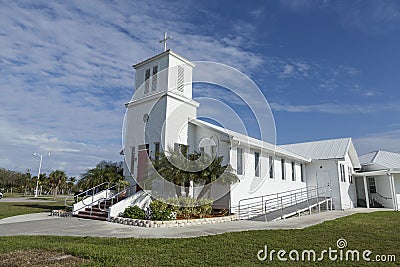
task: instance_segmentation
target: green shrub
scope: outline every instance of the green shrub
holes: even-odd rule
[[[154,200],[150,205],[151,215],[151,219],[159,221],[170,220],[172,219],[172,212],[167,203],[164,202],[159,200]]]
[[[145,219],[145,212],[137,206],[135,205],[136,206],[132,206],[125,209],[122,216],[126,218],[141,219]]]
[[[170,198],[166,200],[166,204],[167,202],[168,204],[169,209],[173,212],[176,212],[178,217],[179,216],[181,215],[180,207],[181,209],[180,203],[178,198],[174,197],[172,198]]]
[[[72,212],[73,211],[73,207],[72,206],[68,206],[65,208],[66,212]]]
[[[150,205],[151,215],[151,219],[156,220],[169,220],[173,219],[172,213],[175,212],[178,217],[182,217],[188,219],[193,217],[198,216],[202,218],[207,215],[211,214],[213,201],[212,199],[196,199],[189,197],[182,197],[176,198],[170,198],[164,201],[158,200],[154,200]]]
[[[212,210],[213,199],[198,199],[197,201],[197,205],[196,207],[197,211],[196,213],[200,216],[198,217],[202,218],[207,215],[211,214]]]
[[[199,199],[197,200],[193,198],[189,197],[182,197],[176,198],[170,198],[166,201],[169,205],[169,209],[177,213],[177,216],[181,216],[185,218],[190,218],[196,216],[202,218],[207,215],[211,214],[213,201],[212,199]]]
[[[181,215],[185,218],[190,218],[196,215],[197,215],[196,203],[196,199],[189,197],[179,197]]]

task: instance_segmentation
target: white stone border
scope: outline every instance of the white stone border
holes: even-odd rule
[[[157,221],[137,219],[133,219],[120,217],[114,217],[110,218],[110,222],[141,227],[156,227],[167,228],[187,226],[192,226],[204,224],[212,224],[238,220],[238,215],[234,213],[234,215],[218,217],[209,218],[195,219],[173,220],[161,221]]]
[[[50,216],[68,217],[72,216],[72,212],[68,212],[63,210],[53,210],[50,212]]]

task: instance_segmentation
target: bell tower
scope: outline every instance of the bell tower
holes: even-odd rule
[[[129,176],[133,177],[140,183],[141,177],[144,176],[145,168],[149,159],[154,159],[164,150],[173,149],[177,144],[184,145],[188,145],[188,122],[197,117],[197,109],[200,104],[192,99],[192,71],[195,65],[185,58],[169,49],[161,53],[134,65],[135,73],[135,92],[131,101],[126,104],[127,111],[124,123],[124,152],[127,170],[129,168]]]

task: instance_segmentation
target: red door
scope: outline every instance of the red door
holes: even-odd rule
[[[137,179],[136,192],[137,192],[143,189],[139,186],[143,180],[147,173],[147,166],[149,158],[148,157],[149,150],[147,149],[143,149],[145,150],[139,150],[138,153]]]

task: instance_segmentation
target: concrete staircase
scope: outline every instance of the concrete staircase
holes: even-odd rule
[[[126,198],[118,198],[118,199],[114,201],[110,200],[106,200],[100,201],[96,204],[89,207],[87,207],[83,210],[78,211],[78,213],[73,214],[73,217],[75,217],[87,219],[99,220],[106,221],[108,220],[109,208],[114,205],[120,201],[124,200]]]
[[[149,192],[143,191],[135,192],[135,187],[130,187],[122,190],[118,190],[119,187],[114,185],[110,186],[107,184],[105,190],[94,190],[100,186],[95,187],[88,190],[90,192],[98,192],[95,194],[83,196],[82,200],[73,204],[73,217],[106,221],[112,217],[116,217],[125,210],[128,206],[137,206],[143,209],[147,208],[152,200]],[[76,200],[82,197],[77,195]],[[82,195],[87,193],[86,190]]]

